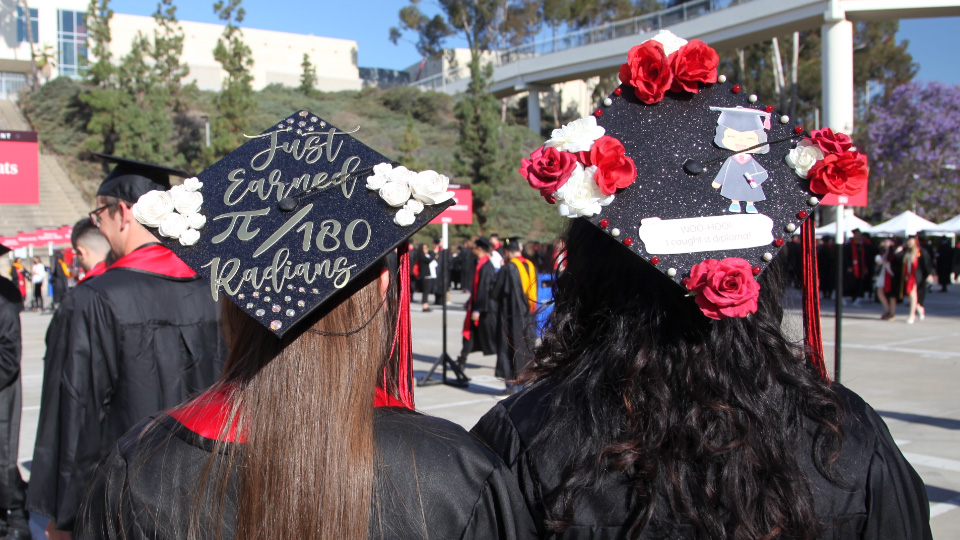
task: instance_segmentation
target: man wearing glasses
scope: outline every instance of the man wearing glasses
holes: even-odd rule
[[[225,352],[218,329],[219,309],[200,278],[133,217],[132,208],[141,195],[153,190],[168,190],[171,176],[184,177],[187,173],[161,166],[99,154],[98,156],[117,165],[97,189],[97,207],[89,215],[109,244],[115,262],[98,278],[81,282],[62,304],[66,319],[48,335],[47,372],[59,373],[59,381],[44,381],[38,429],[27,506],[30,511],[49,517],[48,538],[70,538],[79,506],[97,464],[124,433],[150,414],[175,406],[217,381]]]

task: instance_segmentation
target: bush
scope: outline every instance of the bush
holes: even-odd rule
[[[400,86],[383,91],[380,98],[382,103],[388,108],[399,113],[410,115],[417,120],[433,125],[443,125],[449,118],[452,113],[453,98],[446,94],[434,91],[422,91],[416,88],[407,86]]]

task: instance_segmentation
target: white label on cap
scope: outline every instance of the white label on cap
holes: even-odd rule
[[[766,245],[773,242],[773,221],[763,214],[734,214],[728,215],[666,220],[657,217],[642,219],[637,235],[644,243],[647,252],[651,254],[673,254],[740,249]]]

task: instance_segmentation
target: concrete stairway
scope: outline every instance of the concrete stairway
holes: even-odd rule
[[[90,210],[90,206],[84,199],[80,191],[69,178],[55,156],[41,153],[39,157],[39,205],[0,205],[0,235],[11,235],[21,231],[31,231],[37,228],[48,227],[56,227],[73,224]],[[0,130],[11,130],[26,131],[32,129],[14,101],[0,101]]]

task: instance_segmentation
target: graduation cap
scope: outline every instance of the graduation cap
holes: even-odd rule
[[[394,166],[389,159],[350,136],[360,128],[345,132],[307,111],[298,111],[268,128],[199,174],[166,192],[156,191],[143,195],[132,210],[139,221],[157,232],[168,247],[210,283],[210,293],[215,300],[225,295],[279,338],[349,283],[408,239],[453,203],[447,177],[432,171],[417,172]]]
[[[519,173],[566,217],[587,219],[632,253],[656,267],[685,294],[700,294],[703,274],[721,263],[736,266],[745,275],[759,276],[819,203],[819,197],[809,190],[813,184],[821,195],[829,190],[824,186],[838,179],[850,189],[857,183],[840,179],[836,159],[862,161],[864,178],[866,159],[850,150],[849,139],[825,129],[808,135],[801,126],[717,73],[718,55],[699,40],[686,41],[666,32],[630,50],[620,72],[621,84],[592,115],[553,131],[551,139],[522,163]],[[706,308],[697,300],[707,317],[744,316],[757,309],[727,310]],[[811,330],[819,337],[819,327]]]
[[[185,178],[191,175],[184,171],[164,166],[106,154],[94,153],[93,155],[105,161],[116,165],[99,186],[96,196],[105,196],[114,197],[124,201],[135,202],[147,192],[155,190],[163,191],[171,187],[171,176]]]
[[[0,244],[0,256],[4,255],[12,250],[6,246],[2,244]]]

